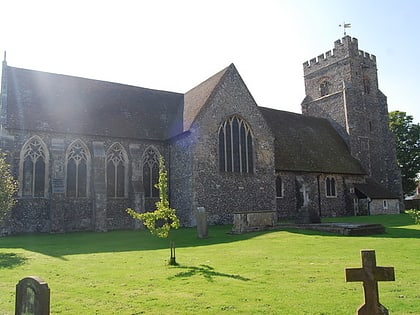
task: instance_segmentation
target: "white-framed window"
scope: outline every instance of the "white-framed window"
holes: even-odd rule
[[[128,197],[128,188],[127,190],[128,182],[128,156],[126,151],[120,143],[113,143],[107,151],[106,156],[106,173],[107,195],[109,197]]]
[[[253,173],[254,164],[253,151],[253,137],[251,129],[248,123],[243,119],[235,115],[234,115],[227,119],[220,125],[218,133],[219,139],[219,165],[220,171],[225,172],[248,173]]]
[[[326,196],[329,197],[336,197],[336,181],[334,177],[330,176],[328,176],[325,181],[326,191]]]
[[[72,197],[79,198],[88,197],[89,194],[90,180],[91,155],[86,145],[79,139],[78,139],[71,143],[67,149],[66,154],[66,162],[65,166],[66,170],[66,197]]]
[[[19,174],[19,196],[36,197],[46,197],[48,194],[48,187],[49,177],[48,173],[49,167],[49,153],[47,147],[41,138],[37,135],[33,136],[25,142],[20,153]]]
[[[277,175],[276,178],[276,198],[283,198],[284,196],[284,186],[282,177],[279,175]]]
[[[143,156],[143,182],[145,197],[159,197],[159,189],[155,187],[158,182],[159,178],[159,159],[160,155],[157,149],[153,147],[148,147]]]

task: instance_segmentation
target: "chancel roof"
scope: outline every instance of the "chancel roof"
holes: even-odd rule
[[[327,119],[311,117],[299,114],[278,110],[261,107],[259,107],[275,137],[275,165],[276,171],[291,171],[314,172],[329,173],[352,174],[366,174],[361,165],[350,153],[344,141]]]

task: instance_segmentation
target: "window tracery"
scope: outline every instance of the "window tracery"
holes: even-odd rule
[[[114,143],[108,150],[106,156],[106,167],[107,189],[107,197],[126,197],[127,193],[126,185],[128,166],[128,159],[127,154],[125,150],[120,143]]]
[[[69,197],[88,197],[90,166],[90,154],[85,144],[80,140],[76,140],[68,147],[66,155],[66,195]]]
[[[159,197],[159,190],[154,186],[158,183],[159,175],[159,158],[160,154],[153,147],[149,147],[145,152],[143,158],[143,183],[144,187],[145,197]]]

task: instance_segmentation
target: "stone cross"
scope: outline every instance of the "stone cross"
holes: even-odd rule
[[[21,279],[16,286],[16,292],[15,315],[50,315],[50,290],[47,283],[40,278],[35,276],[32,276]]]
[[[346,268],[346,281],[351,282],[362,281],[363,283],[365,304],[361,305],[358,309],[356,314],[361,315],[389,315],[388,310],[379,302],[378,281],[395,281],[394,267],[380,267],[376,266],[375,250],[361,250],[362,262],[362,268]]]
[[[303,196],[303,206],[308,206],[309,202],[309,190],[306,184],[302,184],[302,188],[299,190],[302,192]]]

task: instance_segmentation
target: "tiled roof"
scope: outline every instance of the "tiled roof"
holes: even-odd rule
[[[306,116],[299,114],[272,109],[259,107],[275,137],[275,167],[277,171],[296,171],[346,174],[366,174],[361,165],[350,153],[345,143],[341,137],[329,122],[325,119]]]
[[[368,178],[364,184],[356,184],[354,185],[357,190],[358,190],[363,194],[372,199],[399,199],[399,196],[396,195],[387,189],[387,188],[370,178]]]
[[[173,122],[179,107],[183,101],[183,94],[149,89],[95,80],[17,68],[7,66],[7,116],[7,127],[39,131],[43,131],[134,138],[161,140],[174,136],[168,132],[177,133],[181,132],[182,126]]]

